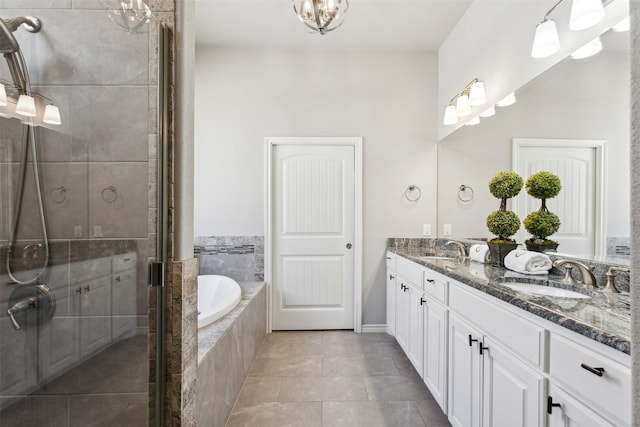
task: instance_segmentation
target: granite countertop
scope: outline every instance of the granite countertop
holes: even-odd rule
[[[516,280],[520,282],[530,282],[544,280],[552,287],[568,287],[558,281],[563,277],[552,275],[530,275],[520,274],[500,267],[464,260],[427,258],[424,251],[417,248],[386,248],[391,252],[424,266],[485,293],[587,337],[630,355],[631,322],[630,299],[629,293],[612,294],[599,291],[582,291],[591,294],[593,298],[577,299],[535,295],[516,291],[500,284],[501,281]]]

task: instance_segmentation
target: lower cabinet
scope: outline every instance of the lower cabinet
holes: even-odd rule
[[[386,312],[386,328],[389,335],[395,336],[396,332],[395,320],[396,318],[396,304],[395,300],[396,290],[396,274],[395,269],[387,268],[387,282],[386,293],[387,297]]]
[[[547,400],[548,427],[612,427],[616,425],[609,422],[597,414],[567,392],[552,382],[549,388],[549,396]]]
[[[424,331],[423,335],[424,343],[423,379],[426,385],[441,408],[446,414],[447,408],[447,337],[448,331],[447,326],[448,310],[444,305],[427,296],[423,315]]]
[[[405,353],[408,353],[409,329],[409,295],[408,290],[409,288],[404,279],[399,275],[396,280],[395,305],[395,334],[396,340]]]
[[[424,311],[423,307],[426,301],[424,298],[424,292],[413,285],[410,285],[408,291],[409,298],[408,313],[409,323],[408,327],[409,331],[408,336],[407,348],[406,352],[409,359],[418,373],[423,377],[424,331]]]
[[[542,374],[532,369],[486,335],[471,326],[453,312],[450,316],[450,355],[449,374],[450,381],[449,408],[449,419],[453,426],[507,426],[514,427],[537,426],[541,424],[541,412],[545,378]]]

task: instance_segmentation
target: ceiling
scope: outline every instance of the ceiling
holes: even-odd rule
[[[309,34],[297,18],[293,10],[291,0],[196,0],[196,45],[201,46],[244,48],[301,49],[384,50],[404,50],[437,51],[473,0],[350,0],[349,11],[341,27],[327,35]]]

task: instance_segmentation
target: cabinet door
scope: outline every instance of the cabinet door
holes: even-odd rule
[[[80,344],[81,356],[84,357],[97,351],[109,344],[111,340],[111,295],[110,290],[111,276],[107,276],[86,282],[82,286],[81,300],[80,307],[80,319],[81,339]]]
[[[414,367],[421,377],[423,376],[423,371],[424,329],[424,305],[426,301],[424,298],[424,293],[411,285],[408,292],[409,296],[409,321],[408,350],[407,355]]]
[[[485,338],[482,344],[483,350],[483,425],[487,427],[494,426],[527,427],[536,427],[542,424],[544,381],[543,375],[530,368],[489,338]]]
[[[551,414],[548,415],[548,427],[612,427],[613,425],[592,411],[561,388],[551,384],[549,390],[549,394],[554,404],[559,404],[560,406],[551,408]]]
[[[135,333],[136,323],[136,270],[127,270],[114,273],[112,277],[111,289],[112,303],[112,334],[114,339],[130,336]]]
[[[396,283],[396,291],[395,295],[396,309],[395,308],[396,316],[396,340],[404,351],[406,354],[408,351],[409,318],[408,305],[409,307],[409,297],[407,281],[402,278],[402,276],[398,276]]]
[[[449,382],[448,387],[449,391],[448,410],[449,420],[454,427],[475,427],[481,424],[481,413],[480,409],[481,401],[482,360],[478,350],[478,340],[482,338],[480,333],[464,321],[454,313],[450,313],[449,318]]]
[[[424,319],[424,369],[423,380],[442,409],[446,413],[447,409],[446,395],[447,389],[446,385],[447,375],[447,319],[448,311],[444,306],[427,297],[428,300],[425,306]]]
[[[395,332],[396,327],[395,323],[396,311],[395,312],[396,304],[395,300],[396,288],[396,275],[395,270],[387,269],[387,294],[386,315],[386,319],[387,333],[395,337],[396,330]]]

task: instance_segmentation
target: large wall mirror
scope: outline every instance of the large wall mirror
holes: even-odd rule
[[[595,222],[579,224],[595,235],[593,247],[569,245],[567,236],[574,231],[568,229],[569,218],[553,238],[560,242],[558,252],[585,258],[596,258],[627,265],[630,241],[630,73],[628,32],[618,33],[609,31],[602,35],[603,51],[592,57],[581,59],[566,58],[516,92],[517,102],[509,107],[497,108],[495,116],[483,119],[479,125],[465,126],[438,142],[438,237],[444,237],[445,224],[450,226],[452,238],[492,238],[485,224],[487,214],[499,208],[499,201],[488,192],[488,181],[500,170],[516,170],[514,155],[514,141],[537,141],[543,146],[559,142],[567,145],[605,142],[598,156],[603,156],[601,164],[593,169],[600,187],[589,189],[594,200],[601,200],[601,206],[593,207]],[[567,211],[578,204],[581,196],[567,183],[572,190],[563,194],[562,205],[549,208]],[[522,227],[516,238],[519,243],[530,237]],[[522,207],[527,196],[524,188],[515,204]],[[573,215],[585,215],[584,208],[573,209]],[[460,192],[463,185],[473,189]]]

